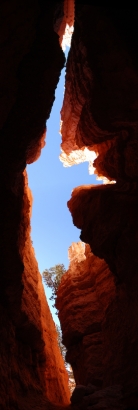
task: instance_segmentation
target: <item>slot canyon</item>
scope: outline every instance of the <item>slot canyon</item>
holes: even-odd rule
[[[0,117],[1,147],[1,263],[0,288],[0,410],[138,410],[138,221],[138,74],[138,15],[137,8],[118,5],[107,7],[99,6],[88,0],[28,0],[2,0],[0,7],[0,36],[1,72],[0,83],[1,113]],[[66,160],[74,153],[79,150],[81,157],[86,149],[91,153],[95,153],[94,165],[96,176],[106,178],[106,184],[81,186],[75,188],[68,202],[68,208],[72,215],[74,225],[81,230],[81,242],[71,245],[69,249],[70,265],[59,286],[56,304],[59,313],[64,343],[67,349],[67,359],[73,369],[76,386],[71,398],[68,385],[68,377],[58,345],[56,328],[48,306],[30,235],[31,230],[30,221],[32,205],[32,194],[28,186],[26,167],[38,159],[45,144],[46,134],[46,122],[50,115],[61,71],[65,64],[65,58],[61,46],[67,23],[70,28],[74,24],[74,30],[66,67],[65,91],[61,115],[62,153]]]

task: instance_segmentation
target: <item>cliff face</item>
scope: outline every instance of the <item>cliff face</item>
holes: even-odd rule
[[[131,181],[137,178],[137,118],[138,78],[137,69],[138,65],[137,54],[138,37],[137,24],[138,15],[136,10],[126,10],[118,7],[114,8],[106,8],[94,7],[89,5],[83,6],[76,5],[76,16],[72,44],[67,64],[66,85],[66,89],[63,106],[61,113],[62,125],[62,148],[67,155],[72,151],[79,149],[84,150],[85,147],[95,151],[98,157],[95,161],[96,171],[99,175],[103,175],[110,179],[118,180],[120,178]]]
[[[95,254],[106,261],[112,271],[118,279],[118,281],[126,283],[128,287],[137,280],[137,268],[138,264],[137,251],[137,233],[138,229],[137,220],[137,205],[138,201],[137,192],[137,184],[129,184],[121,182],[122,184],[105,185],[96,187],[92,186],[80,187],[76,188],[73,192],[72,197],[68,204],[69,208],[72,213],[75,225],[81,230],[81,239],[90,244],[91,248]]]
[[[137,409],[138,383],[138,341],[137,318],[138,313],[137,252],[137,208],[138,146],[137,142],[138,80],[137,70],[138,66],[137,50],[138,46],[137,24],[138,16],[136,10],[104,8],[81,5],[76,0],[76,14],[73,38],[67,66],[66,89],[62,113],[62,148],[67,155],[74,151],[87,149],[96,153],[95,166],[98,174],[117,181],[116,185],[79,187],[74,190],[69,206],[75,225],[81,229],[81,239],[89,244],[93,253],[88,248],[86,257],[73,262],[60,287],[58,303],[63,330],[63,338],[68,350],[67,356],[72,365],[77,383],[86,385],[92,382],[96,391],[83,408],[104,409]],[[0,183],[1,201],[0,205],[1,219],[0,328],[0,346],[1,360],[0,381],[1,385],[0,398],[0,409],[5,410],[55,409],[68,406],[69,396],[67,377],[57,344],[55,327],[45,298],[42,284],[30,238],[30,218],[31,194],[28,190],[25,170],[26,164],[34,161],[38,158],[45,143],[46,124],[53,103],[55,90],[65,59],[59,44],[63,36],[65,22],[71,25],[74,17],[74,6],[71,0],[60,3],[40,0],[1,1],[0,45],[1,61],[0,93],[1,103],[0,129],[1,137]]]
[[[37,1],[19,1],[14,0],[1,3],[1,23],[0,27],[1,35],[1,77],[0,81],[1,91],[1,111],[0,122],[1,144],[1,159],[0,163],[1,173],[0,185],[1,199],[0,207],[1,215],[1,262],[0,285],[0,349],[1,359],[0,382],[1,387],[0,396],[0,408],[4,410],[27,409],[43,409],[69,404],[69,394],[66,371],[58,347],[55,326],[45,297],[41,279],[30,238],[30,219],[31,195],[27,187],[27,181],[24,169],[27,163],[31,163],[39,157],[41,149],[44,145],[45,131],[45,123],[49,115],[54,99],[54,95],[60,73],[65,61],[64,56],[59,44],[59,39],[53,28],[53,21],[56,8],[56,3]]]
[[[68,350],[67,356],[72,364],[77,383],[86,385],[90,382],[105,389],[112,386],[119,385],[123,395],[123,408],[130,408],[137,409],[138,379],[137,365],[138,361],[138,329],[137,325],[138,303],[138,281],[137,277],[138,267],[137,249],[138,245],[137,204],[138,200],[137,189],[137,159],[138,155],[137,136],[138,118],[137,114],[138,104],[138,67],[137,52],[138,34],[137,27],[138,15],[136,10],[126,10],[118,7],[114,8],[104,8],[76,5],[76,16],[72,44],[67,64],[66,89],[62,111],[62,148],[66,156],[78,150],[84,154],[85,147],[97,154],[94,164],[97,173],[117,182],[114,184],[95,187],[91,185],[79,187],[74,190],[68,205],[72,215],[74,224],[81,230],[81,240],[90,245],[91,249],[95,256],[87,256],[86,261],[74,265],[71,275],[70,268],[61,284],[58,302],[59,314],[63,328],[64,341]],[[99,400],[99,407],[91,408],[113,408],[106,402],[103,406]],[[97,270],[95,282],[99,277],[99,282],[93,283],[93,269]],[[104,293],[106,296],[100,313],[99,307]],[[95,322],[100,324],[99,331],[93,329]],[[61,298],[62,290],[64,295],[63,302]],[[107,389],[104,396],[109,395]],[[103,284],[106,280],[106,290]],[[100,298],[95,299],[98,293]],[[103,279],[100,283],[101,273]],[[120,408],[118,403],[115,408]]]
[[[41,277],[35,257],[34,251],[31,244],[30,231],[31,194],[28,188],[26,174],[24,173],[23,177],[24,187],[24,191],[22,199],[22,207],[19,234],[17,246],[18,245],[19,257],[22,262],[20,271],[14,266],[14,275],[8,279],[6,288],[4,304],[1,307],[1,354],[2,366],[0,375],[1,385],[1,392],[0,399],[1,409],[13,409],[17,408],[21,409],[40,408],[52,408],[49,403],[58,404],[69,404],[68,378],[60,352],[57,343],[57,336],[55,326],[45,296]]]
[[[115,286],[113,277],[106,264],[104,261],[96,257],[91,252],[89,245],[86,245],[86,259],[79,258],[80,253],[78,252],[75,257],[71,257],[69,269],[62,279],[58,290],[57,303],[57,307],[59,310],[59,317],[62,325],[63,337],[63,342],[67,348],[67,358],[73,369],[75,379],[77,385],[86,385],[90,383],[97,386],[99,389],[103,384],[103,361],[105,353],[104,350],[104,338],[102,333],[102,329],[106,310],[113,300],[115,296]]]
[[[138,372],[137,371],[137,314],[138,312],[136,284],[128,290],[124,283],[119,284],[103,259],[100,259],[91,252],[89,245],[86,245],[85,260],[79,260],[78,255],[70,261],[69,269],[62,279],[59,287],[57,299],[57,306],[62,327],[63,335],[63,341],[67,349],[67,353],[66,357],[73,369],[76,384],[86,386],[90,384],[95,387],[93,393],[100,390],[99,396],[95,394],[96,398],[92,395],[90,399],[90,404],[100,403],[100,394],[103,395],[105,401],[103,406],[96,408],[103,408],[111,409],[110,404],[115,405],[117,409],[126,409],[128,404],[134,404],[137,408],[137,395],[136,397]],[[89,403],[86,397],[82,408],[86,409]],[[110,396],[113,401],[108,405],[108,400]],[[114,395],[115,395],[117,402],[115,400]]]

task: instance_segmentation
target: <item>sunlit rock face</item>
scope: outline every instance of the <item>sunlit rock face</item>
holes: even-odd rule
[[[81,236],[82,240],[90,245],[93,253],[85,255],[81,245],[81,259],[77,248],[77,256],[73,256],[74,247],[71,251],[71,267],[63,279],[60,287],[58,304],[63,331],[63,338],[68,350],[67,356],[72,365],[77,383],[87,384],[91,382],[101,391],[98,406],[102,409],[101,397],[108,394],[108,387],[117,392],[120,388],[115,390],[114,386],[121,386],[125,409],[138,409],[137,399],[138,393],[138,337],[137,318],[138,314],[137,251],[137,195],[138,159],[137,139],[138,81],[137,70],[138,66],[137,53],[137,11],[80,6],[76,0],[75,28],[67,66],[65,97],[61,115],[63,140],[62,145],[63,152],[67,155],[75,151],[83,152],[87,149],[96,153],[95,166],[98,174],[117,181],[116,185],[95,188],[83,187],[74,191],[69,206],[72,213],[74,222],[82,231]],[[66,1],[60,5],[56,2],[37,0],[12,0],[1,3],[1,71],[0,84],[1,112],[0,121],[1,143],[0,155],[1,177],[1,262],[0,285],[0,349],[1,357],[0,380],[0,410],[28,410],[63,409],[69,402],[69,393],[66,374],[57,345],[55,327],[45,298],[41,280],[30,239],[30,222],[31,195],[27,187],[25,167],[38,158],[45,143],[46,121],[50,114],[60,73],[65,61],[63,53],[59,45],[62,41],[65,24],[71,27],[74,19],[74,1]],[[61,11],[59,22],[57,16],[58,5]],[[111,410],[111,406],[105,404],[103,408]]]
[[[138,312],[137,295],[137,281],[128,288],[124,283],[118,283],[118,282],[103,259],[96,257],[91,251],[89,245],[86,245],[85,256],[81,261],[82,253],[81,249],[79,260],[78,249],[71,259],[69,269],[62,279],[58,291],[57,302],[56,304],[59,311],[59,317],[61,322],[63,335],[63,342],[67,348],[67,353],[66,358],[72,366],[77,386],[86,386],[90,385],[94,386],[94,391],[100,391],[91,397],[87,397],[82,401],[82,409],[86,409],[90,402],[94,404],[99,402],[99,408],[111,410],[116,405],[115,409],[127,409],[128,402],[135,405],[134,409],[137,409],[137,394],[136,396],[138,375],[137,364],[138,357],[137,350],[137,316]]]
[[[136,184],[124,183],[122,181],[122,185],[118,184],[98,186],[81,186],[73,190],[71,200],[67,203],[72,214],[74,223],[81,231],[81,240],[89,243],[94,254],[105,260],[108,264],[111,270],[115,275],[119,282],[124,282],[129,287],[137,278],[138,257],[137,250],[138,243],[137,234],[138,230],[137,213],[138,201]]]
[[[1,49],[1,73],[0,80],[1,90],[0,94],[1,102],[0,130],[1,134],[0,164],[1,170],[0,188],[1,196],[1,253],[0,292],[0,353],[1,357],[0,376],[0,410],[9,410],[54,409],[58,406],[63,406],[69,403],[69,394],[67,376],[58,347],[56,331],[44,293],[42,283],[30,238],[30,224],[31,194],[27,187],[27,181],[24,169],[27,163],[31,163],[39,157],[41,150],[44,145],[46,123],[53,103],[55,90],[65,59],[59,44],[59,38],[52,28],[56,5],[52,2],[35,1],[27,0],[19,1],[13,0],[1,3],[1,23],[0,27]]]
[[[20,394],[16,384],[16,392],[14,392],[14,380],[18,379],[19,386],[22,385],[23,390],[25,389],[28,400],[28,409],[33,401],[30,391],[30,386],[36,401],[41,404],[41,400],[37,396],[37,392],[45,398],[47,402],[60,405],[69,403],[68,378],[60,352],[57,343],[57,335],[55,325],[53,321],[52,316],[47,303],[42,282],[31,241],[30,232],[31,193],[28,187],[27,175],[24,171],[24,190],[22,206],[22,216],[20,224],[19,240],[19,253],[23,263],[22,280],[22,295],[20,309],[14,316],[17,322],[15,331],[17,339],[11,355],[16,356],[11,358],[12,373],[13,399],[14,406],[18,402]],[[15,307],[13,301],[12,308]],[[23,404],[25,402],[22,397]],[[11,292],[10,297],[13,296]]]
[[[95,162],[97,173],[111,179],[117,180],[119,178],[132,180],[138,177],[137,159],[138,153],[137,141],[138,115],[138,77],[137,68],[138,64],[137,57],[138,36],[137,27],[137,11],[125,10],[117,8],[112,9],[95,7],[88,5],[83,6],[76,5],[76,16],[72,44],[67,64],[66,83],[66,87],[63,106],[61,113],[62,126],[61,130],[62,136],[62,149],[67,154],[79,149],[83,151],[86,147],[90,150],[94,150],[98,156]]]
[[[74,261],[77,262],[81,262],[81,261],[86,259],[85,252],[85,244],[81,242],[75,243],[74,241],[69,248],[68,251],[68,257],[70,261],[70,271],[73,265],[73,270],[74,268]]]
[[[72,158],[74,153],[87,148],[91,151],[95,151],[97,157],[94,162],[94,166],[98,175],[116,181],[116,184],[101,186],[84,186],[76,188],[72,193],[72,197],[68,204],[74,223],[81,231],[81,240],[90,245],[92,253],[96,256],[91,256],[89,270],[87,266],[87,258],[78,265],[74,264],[74,275],[68,272],[61,284],[58,305],[64,336],[64,341],[68,350],[67,356],[72,364],[77,383],[87,384],[95,378],[95,384],[101,383],[103,389],[111,386],[120,385],[125,409],[132,408],[136,410],[138,406],[137,398],[138,394],[138,327],[137,323],[138,307],[138,227],[137,220],[138,198],[137,192],[138,182],[138,170],[137,166],[138,150],[137,138],[138,118],[138,61],[137,57],[138,39],[138,15],[136,10],[128,10],[116,8],[102,8],[85,5],[80,6],[76,2],[76,16],[71,48],[67,65],[65,95],[61,113],[62,127],[62,148],[65,160]],[[93,310],[93,257],[100,258],[101,270],[106,264],[113,286],[113,294],[109,286],[106,296],[111,297],[105,310],[98,316],[97,310],[94,317]],[[96,353],[92,352],[93,329],[87,334],[87,323],[99,316],[100,328],[98,334],[102,341],[96,343]],[[100,292],[98,302],[102,301],[103,283],[98,282],[95,291]],[[86,350],[85,335],[92,334],[89,348]],[[100,274],[97,267],[97,276],[100,280]],[[89,309],[89,318],[84,312]],[[84,281],[89,277],[89,285]],[[61,295],[63,290],[64,297],[62,302]],[[80,291],[78,276],[81,284]],[[110,409],[110,406],[104,407]]]
[[[113,277],[106,264],[104,261],[94,256],[91,252],[89,245],[86,245],[86,250],[80,241],[80,247],[76,243],[76,256],[75,253],[74,244],[72,244],[73,254],[69,254],[71,258],[70,262],[69,269],[62,279],[58,290],[57,307],[59,310],[59,317],[62,325],[63,337],[63,341],[67,348],[67,359],[72,366],[76,382],[79,385],[86,385],[89,383],[96,385],[99,389],[103,384],[103,375],[104,371],[103,364],[103,360],[105,355],[105,351],[103,332],[102,328],[105,317],[105,313],[108,307],[115,297],[115,286]]]
[[[74,22],[75,16],[75,0],[63,0],[57,3],[54,22],[54,29],[57,33],[59,37],[59,42],[63,50],[65,51],[67,45],[69,48],[71,44],[71,39],[73,31]]]

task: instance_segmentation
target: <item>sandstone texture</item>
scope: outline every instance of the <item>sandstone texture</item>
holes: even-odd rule
[[[95,7],[88,5],[84,5],[80,6],[76,4],[76,14],[72,45],[69,55],[67,66],[66,81],[66,88],[63,106],[61,113],[62,127],[62,149],[68,154],[75,150],[88,148],[95,151],[98,157],[95,161],[96,173],[115,180],[122,178],[131,181],[137,178],[138,174],[137,163],[137,154],[138,150],[137,146],[138,108],[138,75],[137,71],[138,65],[137,53],[138,41],[138,27],[137,25],[138,15],[136,10],[122,9],[118,7]]]
[[[1,1],[0,8],[0,54],[1,58],[0,95],[0,149],[0,184],[1,200],[0,204],[1,222],[0,325],[0,410],[84,409],[115,410],[138,410],[138,281],[137,277],[138,265],[137,247],[138,235],[137,217],[138,153],[137,131],[138,127],[138,14],[136,9],[126,9],[121,6],[101,7],[77,1],[74,8],[74,1],[13,0]],[[87,244],[84,254],[84,245],[77,245],[70,249],[71,265],[60,285],[57,303],[63,331],[63,341],[67,348],[67,359],[72,365],[77,385],[70,406],[67,376],[58,347],[56,330],[45,297],[43,287],[30,237],[30,217],[32,197],[27,185],[26,165],[37,160],[45,143],[46,131],[46,121],[49,117],[55,96],[55,91],[65,60],[61,47],[66,23],[71,28],[76,10],[74,32],[66,70],[66,88],[61,117],[62,149],[66,156],[79,151],[78,158],[87,151],[88,157],[94,151],[95,159],[94,164],[97,174],[108,178],[111,182],[115,180],[116,184],[95,187],[91,186],[79,187],[74,190],[68,205],[73,217],[74,224],[81,229],[81,240]]]
[[[79,385],[76,387],[72,395],[71,400],[72,404],[80,403],[79,404],[80,409],[95,410],[97,409],[102,410],[116,410],[116,409],[120,410],[124,410],[124,406],[122,398],[122,393],[120,389],[120,386],[114,385],[113,387],[109,387],[101,390],[96,391],[95,386],[88,384],[88,386],[86,387]]]
[[[54,409],[69,405],[69,394],[67,374],[58,347],[56,330],[44,293],[43,287],[30,237],[30,224],[31,194],[27,186],[27,177],[25,171],[26,164],[34,161],[38,158],[45,143],[46,125],[55,96],[55,91],[61,70],[64,65],[65,59],[59,43],[59,37],[52,26],[57,6],[56,2],[49,2],[27,0],[13,1],[2,1],[0,8],[0,49],[1,61],[0,92],[1,106],[0,123],[1,145],[0,153],[1,157],[0,164],[1,174],[0,183],[1,201],[0,205],[1,221],[1,262],[0,285],[0,384],[0,410],[9,410]]]
[[[59,42],[63,50],[65,50],[66,46],[70,47],[71,39],[71,37],[73,30],[75,15],[75,1],[73,0],[61,0],[56,7],[55,19],[54,20],[54,29],[57,33],[59,37]]]
[[[77,385],[86,385],[89,383],[98,387],[101,387],[103,383],[103,373],[102,364],[105,354],[103,346],[104,340],[102,333],[102,328],[106,310],[114,298],[115,294],[115,286],[113,276],[104,261],[96,257],[91,252],[88,244],[86,247],[86,259],[80,261],[78,251],[76,257],[77,258],[72,257],[69,268],[66,274],[62,277],[61,283],[59,287],[57,299],[57,307],[59,311],[59,317],[62,325],[63,337],[63,342],[67,348],[67,358],[73,369],[75,379]]]
[[[67,357],[72,366],[77,384],[86,386],[90,383],[95,386],[100,393],[94,404],[94,398],[87,404],[89,409],[117,409],[121,408],[138,410],[138,327],[137,323],[138,309],[138,238],[137,210],[138,200],[137,162],[138,154],[137,132],[138,122],[138,60],[137,56],[138,36],[138,16],[136,8],[108,7],[95,7],[91,5],[80,5],[76,3],[76,14],[72,45],[67,63],[66,82],[66,89],[61,113],[62,127],[61,126],[63,156],[75,159],[75,153],[84,156],[85,150],[94,151],[97,157],[94,161],[95,171],[99,177],[104,176],[111,182],[117,183],[98,186],[81,186],[74,189],[68,206],[73,218],[73,222],[81,231],[81,240],[90,246],[92,254],[87,254],[86,259],[78,263],[74,259],[74,263],[62,280],[58,295],[57,304],[62,325],[64,342],[67,347]],[[118,402],[113,399],[116,387],[118,392]],[[65,296],[62,301],[62,291]]]
[[[79,390],[71,402],[78,405],[80,409],[89,409],[89,406],[95,405],[94,409],[127,409],[128,403],[133,404],[135,410],[138,404],[137,399],[137,377],[138,379],[137,366],[138,355],[137,346],[137,320],[138,308],[137,301],[136,282],[129,287],[124,283],[120,283],[112,273],[104,260],[97,257],[91,252],[89,245],[86,245],[85,256],[82,261],[82,247],[80,256],[76,251],[76,259],[74,253],[71,259],[69,269],[62,279],[58,291],[57,300],[56,304],[59,311],[59,317],[61,322],[63,335],[63,342],[67,348],[66,359],[72,366],[76,383]]]

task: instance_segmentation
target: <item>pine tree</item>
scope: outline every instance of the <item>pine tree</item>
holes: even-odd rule
[[[54,301],[53,307],[55,308],[55,301],[57,294],[58,287],[60,283],[61,279],[63,275],[66,271],[64,266],[63,264],[59,264],[52,267],[49,269],[45,269],[43,273],[42,274],[43,279],[47,287],[48,287],[52,290],[52,294],[50,298],[50,300]],[[74,391],[75,386],[75,382],[72,369],[70,365],[66,362],[66,348],[62,342],[62,336],[61,327],[56,324],[57,336],[58,343],[65,365],[66,369],[68,373],[69,381],[69,387],[72,394],[73,389]]]
[[[44,271],[42,274],[43,279],[46,285],[52,290],[52,294],[50,298],[50,300],[53,300],[54,302],[53,307],[55,307],[55,299],[56,297],[59,284],[60,284],[61,278],[66,271],[64,266],[63,264],[59,264],[52,267],[49,269],[44,270]]]

